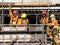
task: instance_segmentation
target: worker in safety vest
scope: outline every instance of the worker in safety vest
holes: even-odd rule
[[[41,19],[39,20],[40,24],[43,24],[44,28],[45,31],[46,29],[46,25],[48,22],[48,18],[46,16],[46,11],[44,10],[43,9]]]
[[[51,14],[50,17],[51,21],[52,22],[48,23],[49,27],[49,33],[48,34],[51,39],[53,36],[54,35],[54,37],[56,33],[57,35],[58,27],[58,19],[57,21],[54,14]],[[54,34],[52,34],[53,32]]]
[[[10,18],[10,24],[17,24],[18,15],[17,14],[17,10],[13,10],[13,14],[11,8],[9,8],[9,12]]]
[[[19,26],[21,24],[28,24],[29,22],[30,21],[26,18],[27,16],[26,12],[25,14],[24,12],[21,16],[21,18],[18,18],[18,22]]]
[[[17,14],[17,10],[13,10],[13,13],[12,11],[10,3],[9,5],[9,12],[10,20],[10,24],[17,24],[18,15]]]
[[[48,18],[46,16],[46,11],[44,10],[43,9],[42,14],[41,20],[38,21],[42,24],[44,24],[48,23]]]

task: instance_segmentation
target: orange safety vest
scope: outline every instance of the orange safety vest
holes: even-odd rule
[[[41,23],[48,23],[48,18],[46,17],[42,18],[41,19]]]
[[[58,21],[56,20],[54,20],[50,23],[56,25],[58,24]]]
[[[18,18],[18,23],[16,24],[28,24],[29,22],[29,20],[27,19],[24,20],[20,18],[19,20]]]
[[[17,24],[20,24],[18,25],[22,24],[23,20],[20,18],[18,18]]]

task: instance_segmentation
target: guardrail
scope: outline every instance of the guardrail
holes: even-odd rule
[[[41,25],[30,24],[28,25],[18,25],[6,24],[1,24],[0,26],[2,29],[0,32],[0,43],[4,43],[2,44],[6,45],[6,43],[10,43],[10,45],[14,43],[12,42],[16,42],[13,44],[17,43],[25,43],[23,44],[32,43],[37,43],[39,45],[41,43],[42,35],[39,35],[43,32],[42,31],[41,27],[42,29]],[[19,44],[15,44],[17,45]],[[36,27],[37,27],[37,28],[36,29]],[[10,29],[11,28],[13,29]],[[37,31],[37,29],[38,29],[38,30]]]
[[[26,25],[22,24],[24,25],[20,25],[6,24],[0,24],[0,26],[2,29],[0,32],[0,43],[4,43],[2,44],[6,45],[6,43],[10,43],[10,45],[12,44],[12,45],[16,43],[16,45],[21,44],[19,43],[24,43],[26,45],[27,43],[37,43],[34,45],[39,45],[39,44],[43,45],[47,45],[48,40],[46,40],[51,38],[49,37],[47,37],[46,30],[44,30],[44,25],[46,24],[32,24]],[[50,44],[52,45],[54,42],[55,41],[50,41]],[[11,29],[10,30],[10,28],[11,28]],[[33,44],[31,44],[31,45],[32,45]]]

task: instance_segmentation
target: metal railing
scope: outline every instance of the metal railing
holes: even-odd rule
[[[12,43],[15,42],[15,43],[24,43],[27,44],[27,43],[36,43],[36,45],[38,44],[41,43],[42,36],[43,37],[41,33],[42,33],[42,28],[41,25],[34,25],[34,24],[32,24],[27,27],[27,25],[19,25],[16,27],[16,25],[13,25],[11,24],[11,27],[10,26],[9,24],[2,24],[0,25],[2,29],[2,30],[0,31],[0,36],[2,37],[0,38],[0,42],[4,43],[4,45],[6,45],[6,42],[10,43],[10,44]],[[13,28],[9,30],[9,28],[14,27]],[[19,29],[15,29],[19,27]],[[27,28],[28,28],[28,31]],[[15,44],[18,45],[18,44]],[[24,30],[24,29],[26,29]],[[13,36],[15,36],[13,37]],[[18,41],[16,42],[16,41]],[[37,28],[36,28],[37,27]],[[40,28],[40,29],[39,29]],[[41,35],[40,35],[41,34]],[[40,37],[41,36],[41,37]],[[15,38],[14,38],[15,37]],[[43,44],[43,43],[42,43]]]
[[[51,45],[56,42],[52,41],[50,37],[47,37],[47,33],[46,33],[46,30],[44,30],[44,25],[43,24],[29,24],[27,28],[27,25],[12,25],[12,24],[2,24],[0,26],[3,29],[0,31],[0,43],[3,43],[4,45],[6,45],[6,43],[10,43],[10,45],[12,45],[16,43],[16,45],[22,44],[21,43],[24,43],[24,45],[29,45],[28,43],[30,43],[30,45],[32,45],[33,43],[35,43],[35,45],[38,45],[41,44],[41,45],[48,45],[48,43]],[[10,27],[10,25],[12,26]],[[10,28],[12,28],[11,30]],[[18,29],[18,28],[20,28]],[[28,28],[28,29],[27,29]],[[48,40],[47,39],[48,39]],[[49,40],[50,39],[50,40]]]

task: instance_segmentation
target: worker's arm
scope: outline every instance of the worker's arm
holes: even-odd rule
[[[55,21],[50,22],[52,23],[47,23],[47,25],[51,26],[56,25],[57,22]]]
[[[12,16],[13,16],[11,8],[9,8],[9,12],[10,20],[10,25],[12,22]]]
[[[9,15],[10,17],[13,16],[11,7],[9,7]]]
[[[10,24],[12,24],[12,17],[10,17]]]
[[[12,22],[12,18],[13,16],[11,6],[9,3],[9,11],[8,9],[10,18],[10,25]]]
[[[9,3],[9,15],[11,18],[12,14],[13,16],[11,6]]]
[[[55,19],[51,24],[53,25],[57,25],[58,23],[57,19],[56,21]]]
[[[27,18],[26,20],[26,24],[29,24],[29,20]]]

